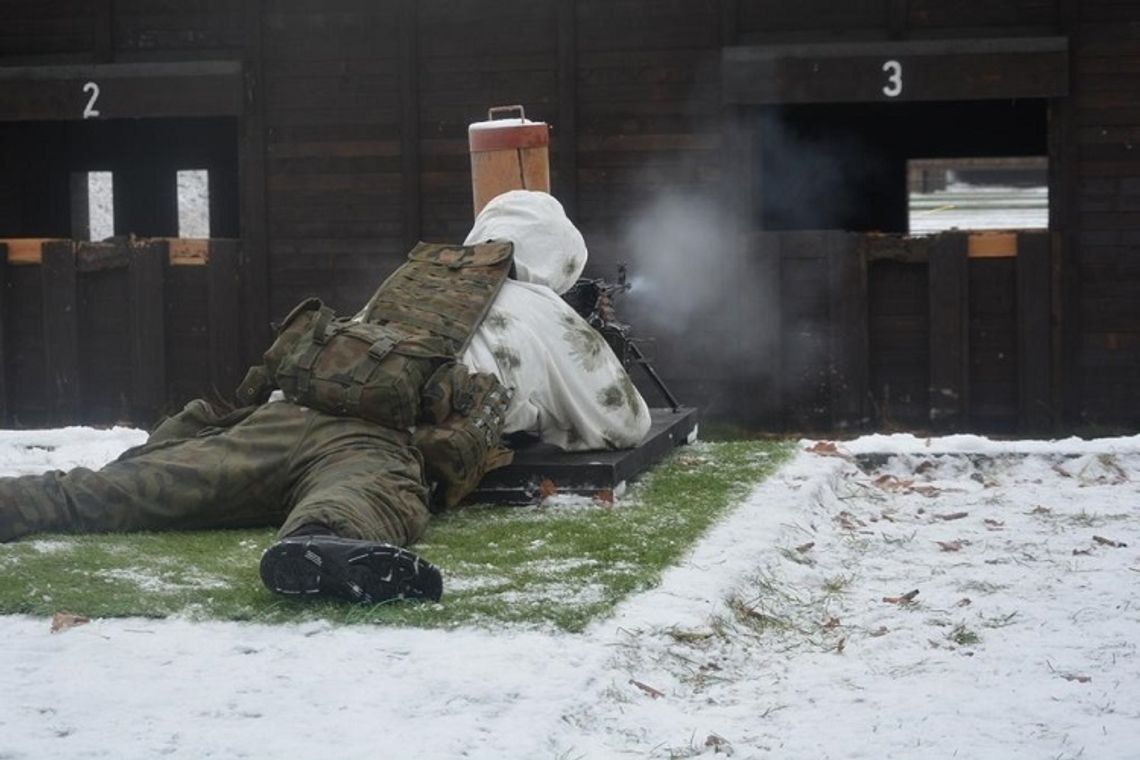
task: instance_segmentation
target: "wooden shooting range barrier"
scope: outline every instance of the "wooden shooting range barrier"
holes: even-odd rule
[[[246,367],[242,325],[240,244],[237,240],[131,239],[98,242],[34,239],[0,240],[0,398],[0,424],[17,427],[126,423],[147,426],[188,399],[213,389],[229,397]]]

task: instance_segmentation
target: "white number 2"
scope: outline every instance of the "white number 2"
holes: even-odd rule
[[[100,111],[94,108],[97,100],[100,94],[100,88],[95,82],[89,81],[82,88],[84,93],[90,93],[90,97],[87,103],[82,115],[84,119],[95,118],[100,116]]]
[[[900,62],[892,59],[885,62],[881,69],[888,74],[887,83],[881,90],[888,97],[896,97],[900,95],[903,89],[902,72],[902,67]]]

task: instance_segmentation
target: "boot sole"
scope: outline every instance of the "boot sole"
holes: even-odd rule
[[[277,593],[300,596],[326,596],[363,604],[374,604],[402,600],[439,600],[442,593],[442,581],[439,571],[429,563],[395,546],[331,537],[321,537],[317,539],[284,540],[267,549],[260,562],[260,576],[266,587]]]

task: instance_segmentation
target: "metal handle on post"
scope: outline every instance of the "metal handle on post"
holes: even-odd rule
[[[524,107],[520,104],[516,105],[511,105],[492,107],[488,109],[488,120],[491,121],[495,120],[495,115],[506,112],[517,111],[519,120],[525,120],[525,112]]]

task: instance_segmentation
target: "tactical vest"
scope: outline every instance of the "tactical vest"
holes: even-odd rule
[[[279,328],[277,339],[264,355],[264,365],[253,369],[238,391],[240,403],[257,403],[266,385],[280,388],[289,401],[336,415],[359,417],[391,428],[406,429],[420,423],[440,423],[450,415],[453,407],[440,401],[440,392],[424,393],[452,375],[450,367],[466,347],[509,273],[513,248],[509,242],[459,246],[420,243],[411,251],[406,262],[381,284],[360,314],[352,318],[338,318],[315,297],[297,306]]]

